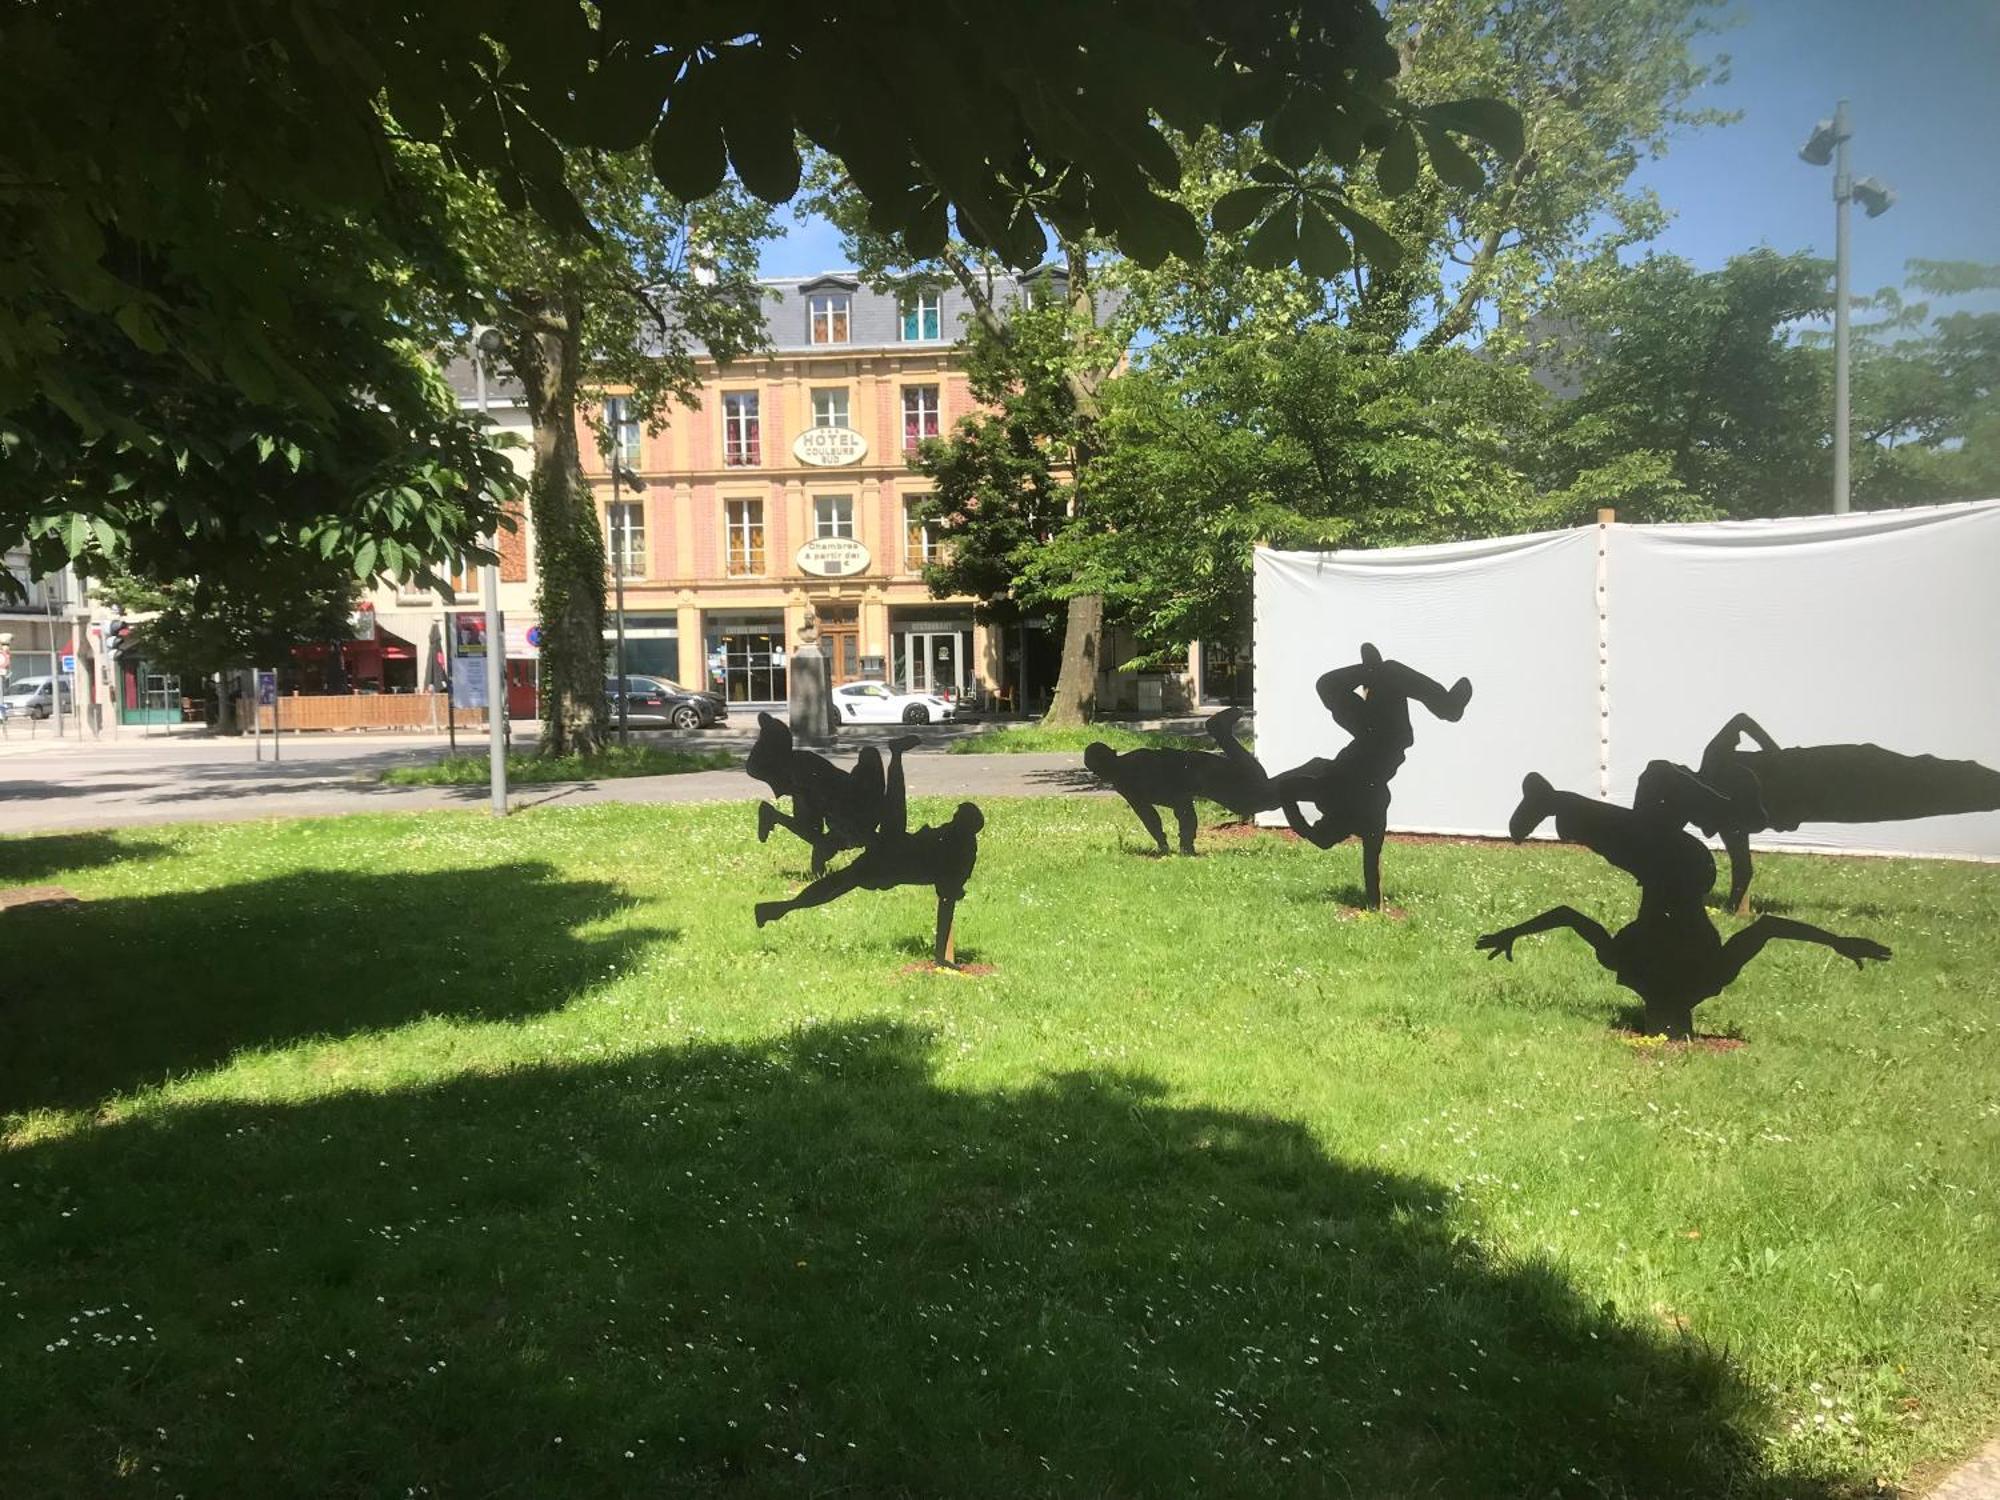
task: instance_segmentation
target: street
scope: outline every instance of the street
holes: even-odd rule
[[[446,751],[445,736],[429,734],[287,734],[276,762],[267,736],[261,764],[251,739],[212,736],[192,726],[171,731],[128,727],[99,739],[56,738],[50,726],[13,723],[0,747],[0,835],[167,823],[484,806],[485,786],[413,787],[383,785],[375,778],[391,767],[421,763]],[[1093,789],[1075,754],[949,755],[947,743],[973,731],[974,726],[938,726],[921,731],[927,744],[906,758],[906,777],[913,796],[1027,795]],[[739,769],[523,787],[509,799],[516,808],[608,801],[691,802],[752,798],[763,790]],[[688,735],[635,730],[635,741],[662,746],[746,751],[755,733],[754,717],[737,725]],[[844,733],[831,758],[844,764],[860,744],[910,732],[897,725]],[[534,745],[536,725],[519,721],[512,727],[517,751]],[[483,754],[485,740],[461,731],[459,752]]]

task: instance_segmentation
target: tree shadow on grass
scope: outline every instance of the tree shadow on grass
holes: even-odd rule
[[[1586,1303],[1550,1268],[1497,1265],[1454,1231],[1448,1194],[1437,1184],[1328,1158],[1302,1127],[1268,1117],[1166,1104],[1157,1085],[1130,1075],[1070,1076],[988,1093],[939,1086],[924,1033],[877,1021],[807,1027],[772,1045],[692,1045],[579,1068],[529,1068],[391,1095],[342,1094],[302,1108],[226,1105],[163,1110],[14,1152],[0,1254],[30,1294],[0,1328],[0,1364],[17,1378],[0,1491],[27,1493],[614,1495],[1800,1496],[1832,1493],[1767,1469],[1748,1393],[1726,1358],[1682,1336]]]
[[[160,843],[104,831],[0,838],[0,887],[41,882],[54,875],[123,861],[151,859],[167,851]]]
[[[89,1107],[110,1095],[220,1064],[240,1050],[394,1027],[426,1015],[500,1021],[558,1008],[661,932],[628,930],[603,938],[579,938],[575,928],[618,911],[625,898],[614,884],[559,879],[548,865],[528,862],[425,873],[314,870],[214,889],[92,901],[76,907],[23,907],[7,914],[4,927],[13,959],[0,994],[0,1115],[42,1107]]]

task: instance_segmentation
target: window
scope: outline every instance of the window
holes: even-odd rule
[[[726,466],[754,466],[760,463],[760,426],[758,397],[755,392],[735,392],[724,395],[724,461]]]
[[[822,495],[814,497],[815,519],[815,538],[852,538],[855,534],[852,496],[847,495]]]
[[[727,573],[732,576],[761,575],[765,570],[765,543],[763,503],[759,498],[726,501],[727,559]]]
[[[940,296],[934,292],[917,292],[904,304],[902,315],[902,338],[906,341],[937,340],[941,337]]]
[[[906,451],[914,450],[922,440],[939,436],[939,387],[932,385],[903,387],[904,445]]]
[[[809,296],[809,341],[813,344],[839,344],[849,342],[849,319],[850,297],[844,293],[822,293]]]
[[[930,496],[907,497],[904,502],[905,537],[904,558],[904,571],[915,572],[939,560],[939,548],[933,523],[924,519],[922,513],[930,500]]]
[[[645,576],[646,536],[643,504],[638,502],[622,502],[607,505],[608,562],[618,576],[629,578]]]
[[[479,602],[480,567],[462,555],[435,569],[437,576],[450,584],[452,592],[447,602],[470,605]],[[442,591],[429,589],[416,579],[404,579],[398,583],[398,601],[404,604],[434,604],[448,599]]]
[[[704,618],[709,688],[724,695],[729,703],[783,703],[787,697],[786,651],[782,615],[708,614]]]
[[[613,413],[611,419],[615,453],[617,461],[627,468],[636,470],[640,467],[642,452],[641,424],[637,420],[627,419],[622,416],[623,402],[613,403]]]
[[[849,394],[846,387],[816,389],[812,391],[813,414],[813,426],[849,428]]]

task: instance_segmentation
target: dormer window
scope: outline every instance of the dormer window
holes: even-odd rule
[[[941,301],[938,293],[933,291],[913,293],[902,307],[902,337],[904,341],[933,341],[941,338]]]
[[[809,342],[815,345],[848,343],[850,335],[850,296],[844,292],[824,292],[811,294],[808,299],[809,325]]]

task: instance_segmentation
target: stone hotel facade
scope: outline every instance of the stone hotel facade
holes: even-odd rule
[[[580,434],[585,473],[595,492],[611,565],[623,578],[627,670],[712,689],[739,706],[782,704],[787,698],[787,658],[809,629],[829,644],[836,682],[868,676],[1004,707],[1028,708],[1047,696],[1058,670],[1060,633],[1048,621],[1000,629],[975,621],[972,598],[934,599],[921,574],[939,541],[912,513],[930,487],[907,463],[918,442],[944,433],[973,407],[957,346],[973,309],[954,285],[900,303],[846,273],[765,283],[768,351],[725,364],[702,358],[697,403],[671,410],[657,433],[630,421],[617,432],[618,459],[644,486],[613,488],[609,463],[588,428]],[[373,600],[384,692],[411,691],[431,627],[453,611],[483,608],[475,574],[467,572],[456,599],[386,587]],[[500,541],[511,715],[536,713],[534,537],[525,523]],[[1104,706],[1172,707],[1188,703],[1194,683],[1182,672],[1146,678],[1108,672],[1099,681]],[[528,434],[517,386],[496,376],[487,394],[495,423]],[[1059,269],[998,283],[999,300],[1031,295],[1043,275],[1062,293]],[[463,400],[474,399],[469,365],[451,371]],[[1120,660],[1123,642],[1112,642],[1106,660]]]

